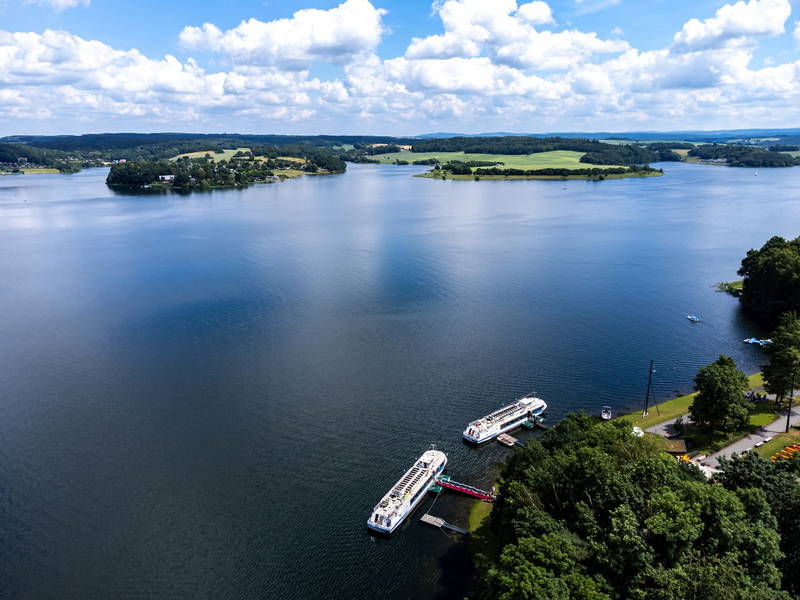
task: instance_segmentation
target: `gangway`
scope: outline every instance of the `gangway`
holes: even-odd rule
[[[448,475],[442,475],[437,477],[436,482],[439,486],[459,492],[477,498],[486,502],[495,502],[495,495],[491,492],[480,489],[470,485],[455,481]]]

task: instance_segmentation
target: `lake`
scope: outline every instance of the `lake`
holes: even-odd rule
[[[349,165],[346,175],[302,178],[278,184],[186,195],[131,195],[108,190],[103,168],[65,176],[8,176],[0,178],[0,405],[0,598],[460,598],[469,580],[463,542],[418,522],[421,509],[389,540],[371,537],[364,526],[374,504],[431,443],[448,454],[453,478],[481,486],[491,485],[495,464],[511,451],[494,443],[475,449],[460,441],[466,423],[533,390],[548,402],[550,424],[574,410],[635,409],[643,404],[649,361],[655,360],[654,390],[659,401],[690,390],[695,370],[725,352],[747,373],[757,371],[764,355],[740,340],[766,334],[741,314],[736,300],[713,289],[715,282],[734,279],[743,254],[775,235],[794,238],[800,231],[800,168],[769,171],[664,163],[665,177],[606,181],[438,181],[412,177],[420,167]],[[464,526],[470,501],[444,493],[432,513]]]

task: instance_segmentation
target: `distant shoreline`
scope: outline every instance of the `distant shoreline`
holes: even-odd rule
[[[644,172],[640,171],[621,174],[573,175],[456,175],[448,173],[440,174],[442,171],[431,170],[424,173],[415,175],[415,177],[444,180],[479,181],[526,180],[550,180],[554,181],[573,180],[602,181],[608,179],[641,178],[663,176],[664,172],[656,171]]]

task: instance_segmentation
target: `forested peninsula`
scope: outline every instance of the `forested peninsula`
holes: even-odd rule
[[[346,165],[337,155],[327,150],[310,146],[296,145],[287,147],[269,146],[242,148],[234,151],[196,152],[179,155],[171,160],[147,160],[119,161],[112,165],[106,181],[110,187],[129,187],[159,190],[170,189],[185,191],[200,189],[240,188],[260,183],[268,183],[305,174],[333,174],[345,172]]]

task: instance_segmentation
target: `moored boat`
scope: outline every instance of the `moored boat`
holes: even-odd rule
[[[425,452],[381,500],[375,507],[367,522],[367,528],[380,533],[390,534],[399,526],[421,501],[438,476],[444,469],[447,462],[447,456],[441,451],[432,449]]]
[[[484,417],[470,423],[464,431],[463,436],[466,440],[478,444],[488,441],[503,433],[521,426],[525,421],[535,419],[541,415],[546,409],[547,405],[544,400],[532,396],[523,398],[513,403],[503,407]]]

